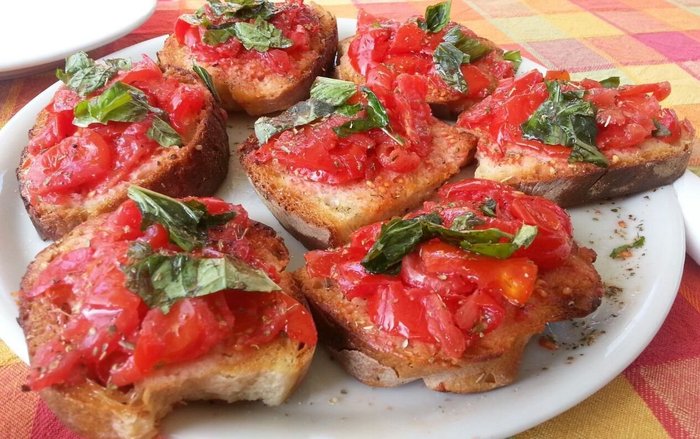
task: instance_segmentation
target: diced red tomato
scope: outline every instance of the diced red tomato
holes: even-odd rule
[[[570,75],[568,71],[560,70],[550,70],[548,71],[547,71],[544,78],[548,81],[556,80],[563,81],[569,81],[570,79]]]
[[[65,139],[56,145],[48,149],[33,159],[28,172],[28,178],[32,186],[34,193],[41,195],[53,192],[66,192],[77,189],[84,185],[94,183],[102,179],[111,170],[113,154],[110,147],[101,136],[89,130],[84,130],[75,135]]]

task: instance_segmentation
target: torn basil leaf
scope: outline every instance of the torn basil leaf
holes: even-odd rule
[[[654,118],[653,120],[652,120],[655,127],[655,128],[652,132],[653,136],[658,138],[670,136],[672,134],[669,128],[658,120]]]
[[[195,73],[199,76],[216,100],[218,102],[220,102],[220,98],[216,89],[214,85],[213,80],[211,76],[207,70],[202,67],[198,65],[194,64],[192,68]]]
[[[630,244],[625,244],[617,247],[610,253],[610,257],[614,259],[623,259],[628,256],[631,249],[638,248],[642,247],[645,243],[645,237],[641,236],[634,241]]]
[[[600,81],[598,82],[605,88],[615,88],[619,87],[620,83],[620,78],[616,76],[612,76],[612,77],[607,78]]]
[[[147,136],[158,143],[161,146],[165,147],[178,146],[182,146],[183,142],[181,137],[174,129],[171,125],[159,117],[155,116],[151,126],[147,132]]]
[[[468,212],[455,218],[454,219],[450,228],[457,231],[464,231],[473,229],[475,226],[483,224],[484,220],[475,215],[474,212]]]
[[[254,127],[255,134],[257,139],[260,144],[264,144],[272,137],[279,133],[295,127],[305,125],[330,114],[334,112],[335,107],[325,102],[314,99],[300,102],[289,108],[279,115],[274,117],[262,117],[256,120]]]
[[[207,235],[208,228],[224,224],[235,216],[234,212],[212,215],[208,213],[205,206],[200,202],[193,200],[183,202],[147,189],[132,185],[127,192],[128,197],[135,202],[142,215],[142,230],[155,223],[161,224],[168,232],[170,241],[186,251],[190,251],[203,245]]]
[[[235,33],[232,27],[222,27],[224,28],[212,29],[207,29],[204,33],[202,37],[202,41],[206,44],[211,46],[215,46],[224,43],[230,39],[235,37]]]
[[[266,273],[230,256],[215,258],[202,258],[180,253],[175,254],[155,253],[145,243],[135,242],[130,250],[131,262],[123,268],[126,278],[126,286],[141,297],[150,308],[160,308],[166,315],[177,300],[190,297],[199,297],[229,289],[257,292],[269,292],[282,290]]]
[[[265,0],[240,0],[236,1],[226,0],[222,1],[214,0],[207,0],[211,11],[216,15],[220,17],[237,18],[248,19],[258,17],[265,19],[272,17],[276,12],[274,4]],[[197,12],[199,16],[204,14],[204,10],[200,8]]]
[[[363,109],[362,105],[358,103],[353,105],[347,104],[342,105],[338,107],[336,107],[335,112],[339,114],[347,117],[351,117],[353,116]]]
[[[451,6],[451,0],[426,7],[424,26],[427,31],[431,33],[436,33],[440,31],[449,23]]]
[[[317,77],[312,86],[310,92],[311,98],[324,102],[337,107],[342,105],[357,92],[357,87],[355,83],[348,81],[341,80],[323,77]]]
[[[438,238],[446,242],[478,254],[504,259],[510,256],[520,248],[529,246],[537,235],[537,227],[524,224],[514,236],[495,228],[478,230],[464,229],[447,228],[442,225],[442,221],[439,215],[432,213],[409,219],[395,218],[384,224],[378,238],[361,263],[364,268],[370,273],[377,274],[396,274],[400,272],[402,259],[416,248],[420,243],[434,238]],[[500,242],[505,238],[509,242]]]
[[[471,37],[464,34],[459,26],[455,26],[448,31],[443,37],[443,41],[451,44],[462,52],[468,56],[463,59],[463,63],[473,62],[488,54],[492,49],[480,40],[476,38]]]
[[[116,82],[101,94],[90,99],[79,102],[74,109],[74,116],[73,124],[80,127],[86,127],[93,123],[97,123],[106,124],[110,121],[127,122],[133,122],[142,120],[151,108],[144,93],[137,89],[121,82]]]
[[[240,22],[236,22],[233,26],[233,31],[237,39],[241,41],[245,49],[249,50],[253,49],[259,52],[265,52],[271,48],[287,48],[292,46],[292,41],[282,35],[282,31],[260,17],[257,17],[254,23]]]
[[[522,62],[522,57],[519,50],[513,50],[511,51],[505,51],[503,54],[503,58],[506,60],[511,62],[513,66],[513,70],[517,72]]]
[[[596,110],[591,103],[583,99],[583,90],[562,91],[560,81],[546,81],[549,96],[525,123],[521,125],[524,139],[538,140],[548,145],[562,145],[571,147],[572,151],[568,159],[569,163],[580,162],[586,162],[594,164],[600,167],[607,167],[608,163],[606,158],[597,147],[595,141],[598,130],[595,120]]]
[[[367,105],[365,106],[366,116],[364,119],[355,119],[347,122],[338,127],[334,128],[334,132],[340,137],[347,137],[354,133],[363,132],[378,128],[385,132],[390,138],[400,145],[404,145],[405,141],[402,137],[390,129],[388,113],[376,95],[368,88],[364,86],[360,88],[367,100]]]
[[[121,70],[127,70],[131,68],[131,61],[127,59],[113,59],[97,62],[89,58],[85,52],[79,52],[72,55],[66,59],[65,71],[60,69],[56,69],[56,77],[67,85],[66,86],[80,95],[84,96],[102,87]]]
[[[461,64],[469,62],[469,56],[465,54],[460,50],[456,48],[453,44],[447,42],[443,42],[438,45],[433,53],[433,60],[435,68],[440,77],[444,80],[447,85],[461,93],[467,92],[468,88],[467,82],[461,70]]]

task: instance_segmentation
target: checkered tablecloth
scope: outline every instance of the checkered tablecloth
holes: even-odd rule
[[[453,0],[452,18],[507,49],[520,49],[524,55],[552,69],[567,69],[578,77],[602,78],[614,75],[621,77],[624,83],[670,81],[674,91],[664,103],[700,127],[700,0],[589,0],[485,0],[473,1]],[[642,438],[649,437],[700,438],[700,267],[687,258],[679,294],[665,324],[649,346],[635,362],[607,386],[564,414],[524,433],[518,437]],[[76,438],[53,415],[34,393],[22,393],[21,388],[27,374],[26,367],[0,341],[0,438]],[[175,1],[161,0],[155,14],[142,26],[127,36],[92,52],[93,56],[101,56],[144,40],[170,32],[176,16],[199,6],[200,1]],[[0,82],[0,127],[31,99],[56,80],[51,71]],[[337,16],[355,18],[359,6],[377,14],[397,18],[421,14],[432,1],[381,2],[370,0],[316,0]],[[695,151],[690,168],[700,169],[700,151]]]

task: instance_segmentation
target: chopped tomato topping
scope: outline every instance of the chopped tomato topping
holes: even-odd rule
[[[334,114],[313,124],[286,131],[274,137],[258,149],[255,154],[256,160],[262,163],[276,161],[290,171],[308,180],[337,185],[341,185],[372,178],[383,169],[399,173],[412,172],[430,152],[432,145],[431,125],[435,122],[429,106],[425,101],[427,87],[424,80],[406,75],[401,75],[388,84],[380,78],[370,86],[386,110],[390,121],[388,129],[392,134],[377,128],[340,137],[334,130],[350,120],[365,117],[365,111],[360,111],[357,116],[349,117]],[[352,98],[366,105],[366,99],[359,93]]]
[[[154,224],[141,231],[141,214],[133,201],[129,200],[108,216],[88,246],[58,255],[39,274],[31,289],[22,293],[25,300],[49,302],[58,310],[56,335],[40,345],[33,355],[29,383],[32,389],[37,390],[57,384],[74,384],[88,378],[104,385],[128,386],[150,375],[160,367],[187,362],[200,358],[223,344],[234,350],[257,349],[275,340],[283,333],[292,340],[309,345],[316,345],[317,337],[312,318],[306,308],[293,298],[281,292],[263,293],[226,290],[200,297],[182,299],[175,302],[167,314],[159,308],[149,309],[141,296],[127,288],[123,268],[128,262],[130,244],[135,241],[145,241],[155,250],[183,251],[168,240],[168,234],[161,224]],[[205,246],[199,251],[203,257],[217,257],[229,248],[235,256],[254,267],[280,275],[257,256],[258,252],[246,237],[252,224],[243,208],[212,198],[197,199],[203,203],[211,215],[234,211],[235,216],[226,224],[209,229]]]
[[[448,31],[457,25],[464,34],[471,38],[479,38],[470,30],[456,24],[449,24],[441,31],[434,33],[427,32],[419,27],[415,18],[402,23],[373,15],[361,10],[358,16],[358,31],[348,48],[348,57],[353,68],[368,80],[369,85],[377,69],[394,77],[404,73],[412,75],[419,75],[428,81],[442,95],[452,96],[456,99],[462,98],[480,99],[488,95],[495,87],[498,80],[514,76],[514,70],[511,63],[503,59],[502,52],[495,50],[479,59],[460,66],[468,87],[466,92],[462,93],[450,87],[435,70],[433,57],[433,53]]]
[[[307,270],[310,276],[333,279],[348,299],[361,298],[366,300],[367,311],[375,325],[387,333],[412,341],[421,341],[437,345],[443,354],[457,359],[480,338],[497,328],[504,320],[508,307],[521,307],[527,304],[534,290],[539,272],[560,266],[570,255],[573,245],[571,221],[565,211],[548,200],[523,194],[505,185],[487,180],[470,179],[444,186],[439,192],[437,202],[426,202],[421,210],[410,216],[432,213],[439,215],[445,227],[450,227],[456,218],[469,213],[479,220],[474,229],[495,228],[513,234],[525,224],[538,227],[538,233],[530,246],[519,250],[508,259],[498,259],[473,253],[436,238],[419,243],[415,249],[403,257],[398,275],[368,273],[361,262],[380,235],[381,223],[364,227],[355,232],[346,247],[328,251],[313,251],[306,254]],[[483,213],[482,206],[488,200],[493,200],[495,217]],[[391,345],[376,348],[392,349]]]
[[[583,98],[595,105],[597,130],[596,145],[605,155],[612,156],[613,150],[631,148],[654,136],[665,142],[674,143],[680,139],[683,125],[673,111],[661,108],[659,101],[670,95],[670,85],[666,82],[651,84],[621,86],[617,88],[604,88],[600,82],[588,79],[577,82],[569,81],[568,72],[548,72],[546,76],[536,71],[532,71],[518,78],[501,81],[493,94],[460,115],[457,124],[470,129],[478,129],[490,137],[489,145],[479,152],[500,158],[509,150],[518,151],[525,149],[543,153],[551,156],[565,158],[571,153],[571,148],[559,145],[546,145],[535,139],[524,139],[521,125],[528,120],[548,97],[545,81],[554,80],[563,81],[563,90],[584,90]],[[659,123],[671,134],[662,137],[656,132]]]

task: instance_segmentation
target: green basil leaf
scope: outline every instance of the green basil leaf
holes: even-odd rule
[[[496,217],[496,212],[497,204],[495,200],[491,198],[486,198],[486,199],[482,205],[480,206],[480,210],[486,215],[490,217]]]
[[[123,268],[126,275],[126,286],[141,297],[150,308],[159,307],[166,315],[177,300],[190,297],[199,297],[230,289],[257,292],[269,292],[282,290],[264,271],[254,268],[231,256],[216,258],[202,258],[180,253],[175,254],[155,253],[148,254],[141,243],[135,243],[139,248],[129,254],[138,256]]]
[[[341,115],[349,117],[353,116],[363,109],[362,105],[358,103],[353,105],[345,104],[335,108],[335,112]]]
[[[446,242],[479,254],[500,258],[507,258],[519,248],[529,246],[537,235],[537,226],[523,225],[515,236],[494,228],[479,230],[466,229],[462,226],[447,228],[443,226],[440,216],[433,213],[410,219],[395,218],[383,225],[378,238],[361,263],[369,273],[378,274],[399,274],[403,257],[413,251],[419,243],[432,239],[436,237]],[[501,242],[504,238],[511,242]]]
[[[165,147],[178,146],[182,146],[183,142],[181,136],[176,132],[172,126],[160,118],[158,117],[154,117],[151,127],[147,130],[147,136],[157,142],[161,146]]]
[[[260,52],[265,52],[270,48],[287,48],[292,46],[292,41],[282,35],[281,31],[273,25],[259,17],[257,17],[254,23],[238,22],[233,25],[233,32],[247,50],[253,49]]]
[[[84,96],[102,87],[121,70],[127,70],[131,68],[131,61],[127,59],[111,59],[104,61],[96,62],[89,58],[85,52],[79,52],[67,58],[65,70],[57,69],[56,74],[57,78],[66,84],[66,86],[80,95]]]
[[[202,67],[198,65],[194,64],[192,68],[195,73],[201,78],[204,83],[216,100],[217,102],[221,101],[218,93],[214,85],[213,80],[211,76],[207,70]]]
[[[346,137],[354,133],[363,132],[368,131],[375,128],[379,128],[383,131],[399,145],[404,145],[405,141],[401,136],[391,130],[389,126],[389,118],[386,110],[376,95],[369,88],[362,86],[361,91],[367,97],[366,118],[362,119],[355,119],[347,122],[338,127],[334,128],[334,132],[340,137]]]
[[[184,250],[189,251],[201,246],[206,238],[206,230],[211,227],[225,223],[236,215],[232,212],[216,215],[210,215],[203,204],[193,200],[183,202],[147,189],[133,185],[128,188],[127,196],[134,201],[142,214],[142,230],[154,223],[161,224],[168,232],[170,241],[177,245]]]
[[[475,226],[483,224],[485,221],[478,217],[472,212],[468,212],[455,218],[450,228],[457,231],[464,231],[473,229]]]
[[[388,113],[375,94],[368,88],[363,86],[361,89],[367,100],[367,105],[366,109],[369,120],[373,122],[376,126],[381,128],[389,126],[389,120]]]
[[[464,34],[459,26],[455,26],[448,31],[443,37],[443,41],[452,45],[469,57],[463,59],[462,63],[473,62],[481,58],[491,52],[492,48],[485,44],[479,39],[467,36]]]
[[[488,256],[500,259],[505,259],[509,257],[520,248],[527,248],[534,240],[538,231],[536,226],[524,224],[518,231],[510,243],[503,243],[499,242],[493,243],[473,243],[466,240],[462,241],[460,245],[463,249],[486,256]]]
[[[275,6],[271,2],[264,0],[242,0],[234,1],[228,0],[222,1],[212,0],[208,0],[210,9],[217,17],[234,18],[241,18],[246,19],[259,17],[267,19],[273,16],[276,12]],[[203,15],[205,10],[201,9],[201,12],[198,11],[199,15]]]
[[[425,16],[425,28],[428,32],[435,33],[440,31],[449,23],[451,6],[451,0],[426,7]]]
[[[433,54],[433,62],[436,70],[439,75],[445,82],[449,86],[461,93],[465,93],[468,89],[468,85],[460,68],[462,64],[469,61],[469,56],[465,54],[451,43],[441,42],[436,48]]]
[[[549,145],[563,145],[573,148],[568,160],[570,163],[579,162],[589,162],[601,167],[607,167],[608,163],[606,158],[596,146],[595,141],[598,130],[595,121],[596,109],[591,103],[583,99],[583,90],[562,92],[560,81],[546,81],[549,96],[528,120],[521,125],[524,138],[538,140]]]
[[[334,106],[342,106],[351,97],[357,92],[357,87],[355,83],[348,81],[341,80],[323,77],[317,77],[312,86],[310,92],[311,98],[327,103]]]
[[[342,138],[350,136],[351,134],[368,131],[372,129],[378,128],[374,122],[369,119],[355,119],[347,122],[333,129],[338,136]]]
[[[619,87],[620,83],[620,78],[616,76],[613,76],[599,81],[601,85],[605,88],[615,88]]]
[[[629,251],[634,248],[638,248],[642,247],[645,243],[645,237],[641,236],[634,241],[630,244],[625,244],[615,248],[610,254],[610,257],[614,259],[623,259],[629,255]]]
[[[652,135],[657,138],[662,137],[666,137],[671,135],[671,132],[669,128],[656,119],[653,119],[653,121],[655,128],[652,132]]]
[[[503,58],[511,62],[513,66],[513,70],[517,72],[522,62],[522,57],[519,50],[513,50],[511,51],[505,51],[503,54]]]
[[[289,108],[279,115],[274,117],[262,117],[256,120],[254,126],[254,130],[259,143],[262,144],[266,143],[269,139],[277,134],[294,127],[305,125],[330,114],[335,110],[335,107],[325,102],[314,99],[300,102]]]
[[[204,33],[202,37],[202,41],[206,44],[211,46],[215,46],[224,43],[230,39],[236,37],[233,27],[223,27],[225,28],[213,29],[207,29]]]
[[[139,90],[120,82],[116,82],[98,96],[94,97],[89,100],[82,101],[75,106],[73,124],[80,127],[86,127],[93,123],[107,124],[109,121],[130,122],[141,121],[149,111],[150,107],[144,94]]]

